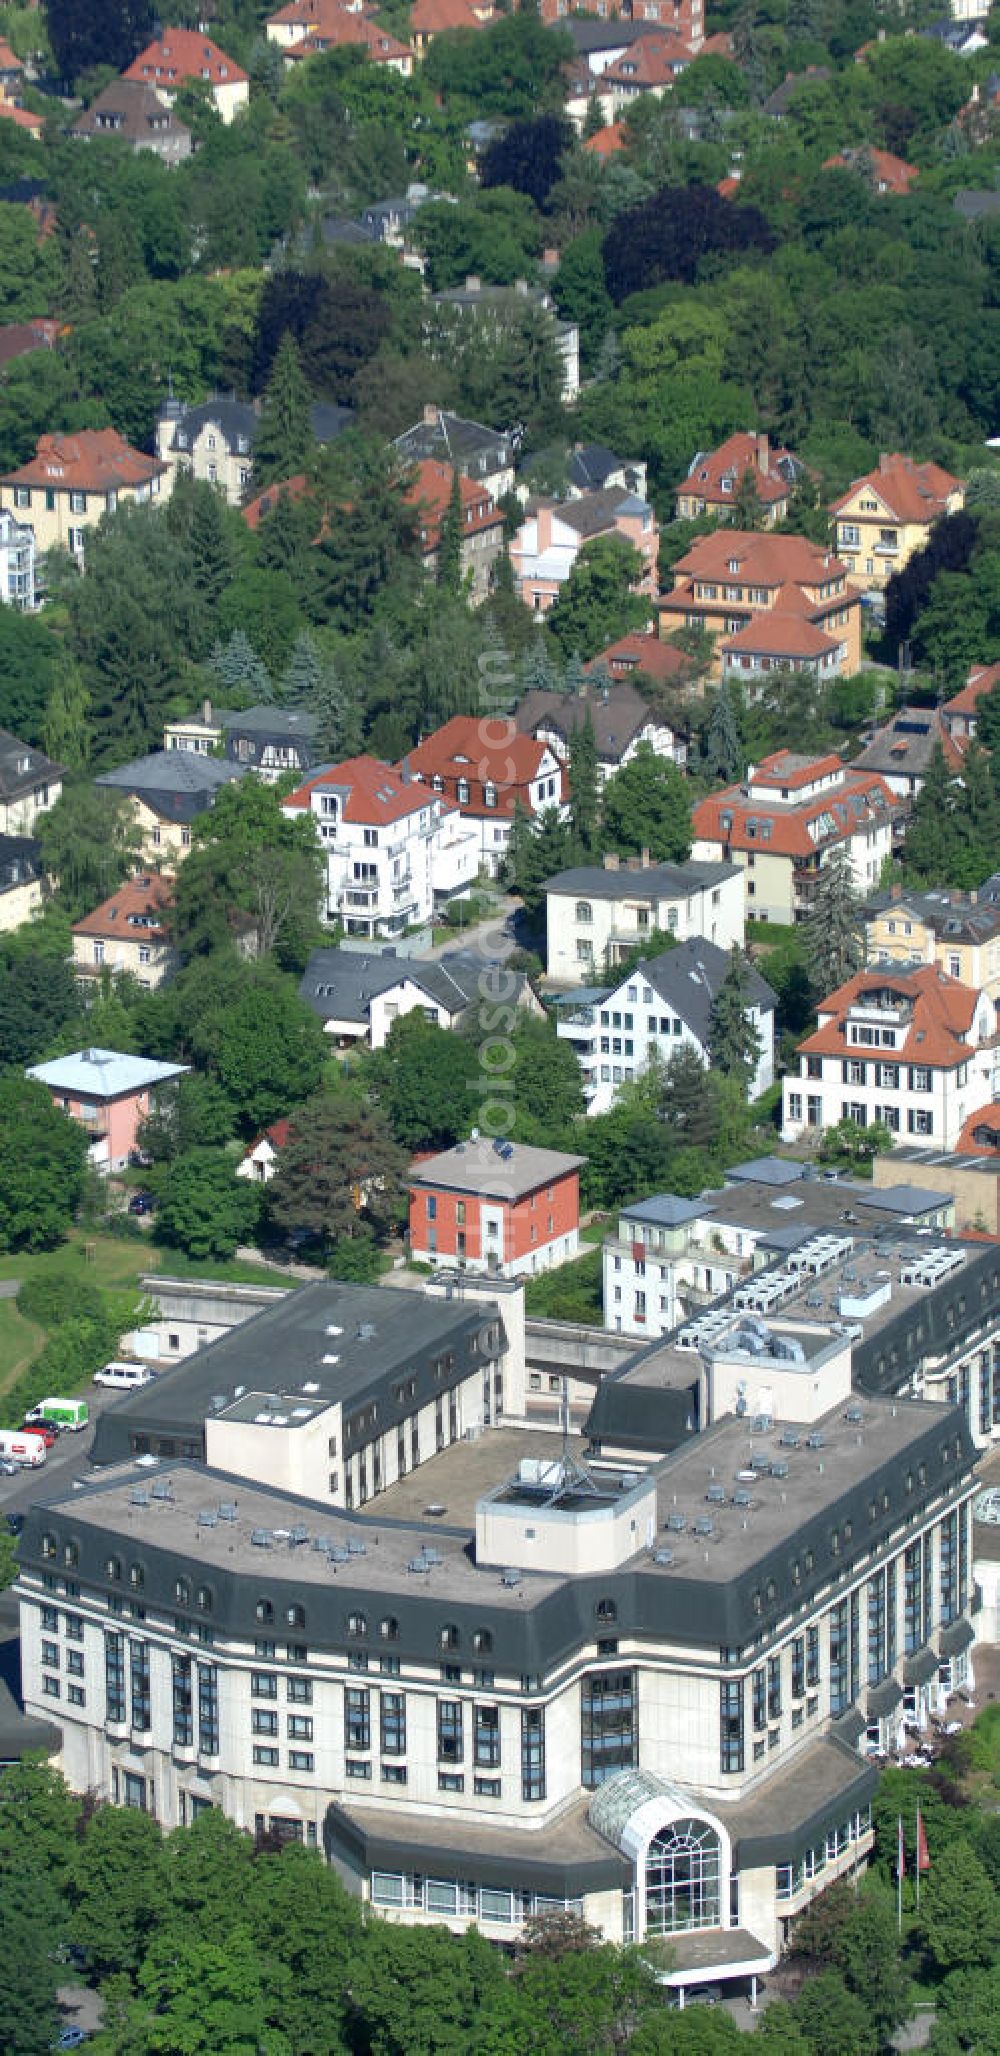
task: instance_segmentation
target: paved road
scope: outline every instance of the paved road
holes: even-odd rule
[[[453,931],[445,942],[434,946],[426,953],[429,958],[438,958],[457,949],[483,947],[487,960],[505,958],[518,946],[516,937],[512,931],[513,917],[519,912],[520,902],[506,895],[490,916],[484,921]]]

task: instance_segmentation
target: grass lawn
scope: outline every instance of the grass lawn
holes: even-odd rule
[[[40,1326],[21,1315],[14,1300],[0,1300],[0,1393],[4,1393],[23,1373],[44,1342],[45,1332]]]
[[[580,1229],[580,1242],[599,1246],[612,1230],[611,1218],[607,1216],[592,1222],[587,1227]]]

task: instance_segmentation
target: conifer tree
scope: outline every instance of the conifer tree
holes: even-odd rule
[[[217,644],[208,661],[208,667],[225,689],[245,696],[246,704],[267,703],[274,699],[274,689],[269,673],[243,630],[234,630],[225,647]]]
[[[45,712],[42,739],[47,754],[56,762],[74,770],[81,769],[90,758],[91,734],[88,720],[90,697],[77,666],[63,646],[59,644],[55,675]]]
[[[281,682],[281,697],[292,705],[312,708],[323,674],[323,663],[312,635],[306,630],[300,633],[296,639],[290,660]]]
[[[585,690],[589,681],[580,652],[576,649],[567,660],[564,669],[563,682],[564,690],[568,693],[579,694]]]
[[[462,549],[463,526],[462,521],[461,480],[458,466],[453,466],[452,480],[448,504],[442,520],[438,553],[437,582],[440,588],[456,597],[460,597],[463,586]]]
[[[585,853],[591,853],[596,841],[600,804],[600,783],[596,739],[592,717],[588,708],[584,721],[572,730],[569,747],[570,816],[574,834]]]
[[[717,692],[700,750],[701,765],[709,777],[725,784],[734,783],[742,774],[746,760],[740,737],[739,727],[727,679],[723,677]]]
[[[526,652],[520,667],[522,689],[526,692],[533,689],[558,692],[562,686],[560,674],[551,656],[546,641],[539,635]]]
[[[713,999],[710,1011],[707,1046],[712,1070],[737,1081],[745,1094],[750,1088],[762,1051],[762,1039],[749,1011],[751,1005],[747,961],[739,947],[734,945],[726,974]]]
[[[864,919],[849,860],[843,848],[835,848],[819,871],[813,901],[803,927],[806,960],[814,994],[821,999],[838,988],[856,973],[864,964]]]
[[[257,486],[285,480],[304,471],[314,448],[310,414],[310,395],[294,337],[286,330],[276,352],[266,390],[254,447],[254,475]]]

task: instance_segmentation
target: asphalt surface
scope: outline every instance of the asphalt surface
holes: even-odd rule
[[[97,1418],[103,1409],[121,1395],[90,1385],[84,1395],[91,1415],[86,1430],[61,1434],[49,1452],[45,1464],[41,1468],[24,1470],[16,1477],[0,1476],[0,1518],[13,1511],[24,1511],[37,1500],[47,1498],[53,1490],[63,1489],[75,1476],[84,1479],[91,1474],[88,1459]]]

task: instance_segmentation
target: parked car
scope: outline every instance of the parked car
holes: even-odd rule
[[[146,1216],[153,1212],[155,1205],[155,1199],[151,1193],[144,1191],[137,1191],[130,1196],[128,1203],[128,1211],[131,1216]]]
[[[54,2043],[49,2046],[55,2051],[65,2051],[76,2050],[86,2043],[89,2038],[87,2031],[75,2025],[64,2028]]]
[[[51,1449],[58,1440],[58,1430],[51,1422],[27,1419],[22,1424],[22,1428],[30,1432],[38,1434],[44,1441],[47,1449]]]

